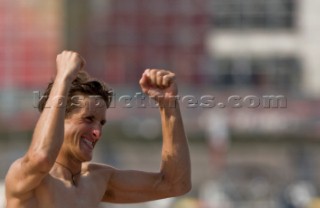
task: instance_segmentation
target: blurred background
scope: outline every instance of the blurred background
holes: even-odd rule
[[[319,105],[320,101],[320,20],[320,1],[314,0],[160,0],[45,0],[12,1],[0,0],[0,208],[4,202],[3,180],[10,164],[26,152],[39,114],[35,107],[48,82],[54,78],[56,55],[65,49],[78,51],[86,60],[89,73],[107,82],[115,92],[114,103],[107,113],[108,123],[104,130],[104,138],[97,147],[94,161],[109,163],[121,169],[134,169],[150,171],[157,171],[160,165],[161,133],[159,116],[157,108],[130,106],[120,100],[122,95],[133,96],[140,92],[138,81],[145,68],[162,68],[174,70],[178,78],[181,106],[186,130],[190,143],[193,189],[187,196],[147,203],[124,205],[102,204],[101,207],[180,208],[320,208],[320,202],[320,159],[319,155],[320,117]],[[227,99],[235,95],[240,97],[240,105],[230,105]]]

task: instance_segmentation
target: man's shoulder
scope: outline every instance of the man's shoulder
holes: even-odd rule
[[[10,166],[6,175],[5,180],[5,185],[11,187],[12,184],[11,184],[17,177],[16,175],[20,172],[19,169],[21,166],[21,164],[22,158],[18,158],[20,159],[15,160]]]
[[[19,158],[12,162],[12,163],[9,168],[8,173],[10,173],[10,170],[15,169],[20,167],[23,160],[23,156],[22,158]]]
[[[32,197],[33,193],[27,189],[25,189],[25,187],[23,183],[26,178],[25,174],[23,174],[22,168],[23,158],[18,158],[20,159],[15,160],[10,166],[8,171],[5,177],[4,184],[5,190],[5,194],[7,198],[8,202],[13,199],[20,201],[24,201],[29,199]]]
[[[105,173],[110,173],[114,170],[116,169],[111,166],[107,164],[98,163],[90,162],[85,162],[87,163],[83,163],[82,168],[85,171],[91,173],[97,172],[98,173],[102,172]]]
[[[103,184],[109,183],[108,182],[113,173],[114,169],[114,168],[106,164],[99,163],[95,163],[89,162],[91,163],[87,163],[83,164],[82,168],[84,172],[85,173],[83,174],[88,176],[95,181],[96,181]]]

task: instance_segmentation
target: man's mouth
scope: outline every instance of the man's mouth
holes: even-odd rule
[[[94,142],[89,140],[85,138],[81,138],[82,141],[91,149],[95,148],[94,147]]]

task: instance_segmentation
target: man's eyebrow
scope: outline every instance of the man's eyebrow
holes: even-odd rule
[[[86,119],[87,118],[95,120],[97,118],[93,115],[88,114],[90,115],[85,115],[81,118]],[[99,122],[103,125],[107,122],[106,119],[103,119]]]
[[[84,118],[95,118],[95,116],[93,115],[87,114],[82,116]]]
[[[94,120],[95,118],[95,116],[93,115],[88,114],[81,116],[81,119],[87,119]]]

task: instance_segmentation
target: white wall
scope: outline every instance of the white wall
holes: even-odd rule
[[[5,197],[4,182],[2,181],[0,181],[0,208],[5,208],[5,204],[4,206],[5,201]]]
[[[320,1],[310,0],[300,0],[298,7],[298,24],[300,41],[296,44],[300,44],[300,53],[303,66],[304,73],[302,86],[305,93],[310,96],[315,97],[320,97],[320,80],[319,82],[320,74],[320,20],[319,22],[320,16],[319,10],[320,8]]]

